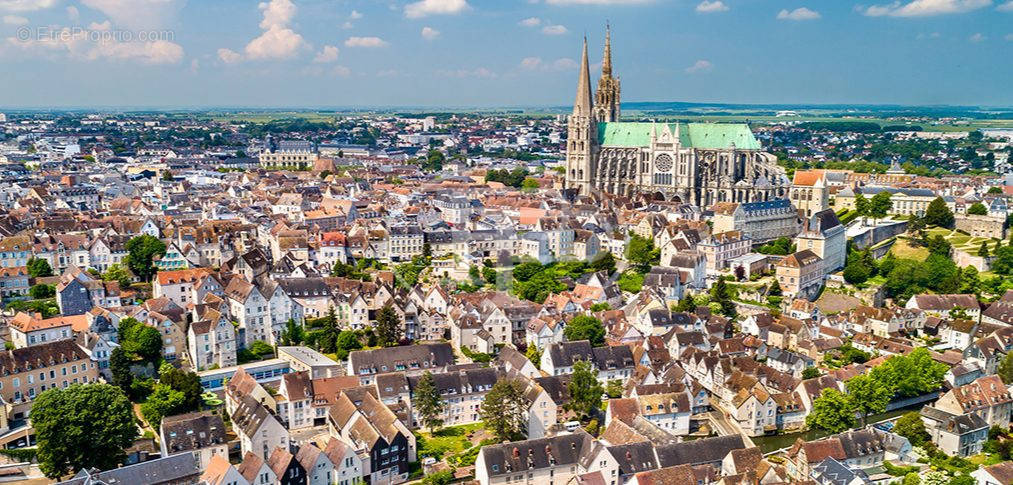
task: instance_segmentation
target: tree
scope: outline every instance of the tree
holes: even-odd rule
[[[497,381],[486,395],[481,405],[480,413],[483,420],[485,429],[492,433],[498,441],[515,441],[523,439],[526,435],[525,423],[529,403],[524,394],[524,384],[517,379],[503,379]]]
[[[718,279],[710,289],[711,301],[719,304],[721,308],[721,313],[726,316],[730,317],[734,317],[737,313],[735,305],[732,301],[732,296],[731,289],[728,287],[724,277]]]
[[[629,242],[625,251],[626,260],[630,262],[638,273],[646,273],[651,270],[652,265],[657,264],[660,260],[660,251],[655,248],[652,240],[633,234]]]
[[[1004,383],[1008,385],[1013,383],[1013,352],[1008,352],[1000,362],[997,369],[997,373]]]
[[[199,376],[193,372],[189,372],[177,369],[170,364],[163,364],[164,370],[160,369],[159,374],[159,382],[174,390],[183,393],[183,401],[178,412],[186,412],[195,411],[200,408],[202,401],[201,395],[203,391]]]
[[[36,278],[53,276],[53,271],[48,261],[44,259],[32,257],[27,261],[26,266],[28,272],[31,277]]]
[[[287,321],[285,329],[281,332],[281,341],[283,346],[294,346],[299,345],[305,340],[305,333],[302,325],[296,323],[294,319],[291,318]]]
[[[76,470],[94,467],[103,470],[114,468],[121,464],[125,457],[124,449],[131,445],[137,434],[137,429],[130,402],[121,389],[107,384],[94,383],[90,384],[75,384],[65,388],[54,387],[40,394],[34,402],[31,418],[38,444],[37,456],[41,471],[48,477],[54,479]]]
[[[893,432],[908,439],[913,446],[920,446],[930,440],[930,436],[927,432],[923,421],[920,415],[917,411],[912,411],[904,414],[897,420],[893,428]]]
[[[102,276],[103,281],[117,281],[119,285],[123,290],[131,285],[131,279],[130,275],[122,265],[118,264],[114,264],[109,266],[106,272]]]
[[[540,368],[540,364],[542,356],[542,350],[537,347],[534,343],[529,343],[525,354],[529,361],[530,361],[534,364],[536,368]]]
[[[183,412],[185,398],[184,393],[173,389],[167,385],[160,383],[154,387],[153,392],[149,395],[147,399],[140,407],[141,414],[150,426],[157,429],[160,425],[163,417]]]
[[[768,288],[768,296],[782,296],[783,292],[778,280],[775,277],[772,282]]]
[[[846,387],[852,408],[858,411],[862,418],[862,425],[865,426],[868,415],[883,412],[893,395],[893,390],[867,375],[862,374],[854,377],[846,382]]]
[[[362,348],[362,344],[357,333],[350,330],[344,330],[339,333],[336,339],[336,357],[340,360],[345,360],[351,351],[357,350]]]
[[[989,249],[987,245],[987,242],[983,241],[977,253],[979,257],[985,258],[989,257]]]
[[[41,299],[50,298],[55,296],[55,286],[47,284],[36,284],[30,288],[29,292],[29,296],[33,299]]]
[[[614,380],[609,380],[605,388],[605,392],[610,399],[621,398],[623,393],[623,382],[618,379],[612,379]]]
[[[988,195],[1000,195],[1003,193],[1003,189],[1001,187],[995,186],[991,186],[987,192]]]
[[[566,404],[567,408],[576,413],[583,416],[591,415],[601,403],[601,398],[604,390],[592,368],[591,363],[586,360],[579,360],[573,364],[573,372],[568,387],[570,394],[570,400]]]
[[[130,360],[122,346],[118,346],[113,349],[110,355],[110,370],[112,374],[113,384],[125,392],[129,392],[133,382],[133,375],[130,370]]]
[[[156,270],[153,264],[153,259],[164,255],[166,251],[166,245],[159,239],[150,235],[145,234],[140,236],[133,237],[126,243],[125,248],[128,253],[126,257],[127,265],[133,273],[145,281],[150,281]]]
[[[868,213],[874,220],[884,218],[889,213],[892,208],[891,193],[884,191],[877,194],[870,200]]]
[[[967,210],[967,215],[987,215],[988,211],[987,207],[983,204],[978,201],[970,206]]]
[[[129,317],[121,320],[118,330],[119,343],[131,358],[153,362],[161,356],[162,346],[162,340],[161,335],[157,329],[142,323],[133,318]]]
[[[566,325],[564,329],[564,335],[568,341],[589,340],[592,347],[598,347],[604,345],[605,330],[601,321],[597,318],[585,315],[578,315],[570,320]]]
[[[890,387],[901,397],[910,397],[922,395],[937,390],[941,386],[947,366],[932,359],[931,355],[925,347],[918,347],[906,356],[896,355],[891,357],[882,364],[874,368],[871,375],[881,386]]]
[[[589,266],[594,271],[604,271],[609,275],[615,272],[616,266],[615,256],[609,251],[602,251],[593,259]]]
[[[952,226],[954,222],[954,215],[947,205],[945,201],[942,197],[938,197],[929,204],[923,217],[926,224],[932,226],[936,226],[948,228]]]
[[[821,395],[814,401],[812,410],[806,418],[806,422],[809,427],[822,429],[834,433],[838,433],[853,427],[855,423],[855,411],[852,406],[851,400],[844,394],[833,388],[828,388],[823,390]]]
[[[538,181],[533,178],[525,178],[522,183],[521,187],[523,191],[529,192],[533,192],[539,189],[540,186]]]
[[[430,372],[426,371],[421,377],[413,394],[412,404],[418,412],[422,423],[431,433],[443,425],[443,420],[440,418],[444,411],[444,403],[440,393],[435,384],[434,378]]]
[[[675,311],[680,312],[692,312],[696,310],[696,304],[694,298],[686,294],[679,301],[675,308]]]
[[[857,216],[860,217],[868,216],[870,211],[870,201],[861,193],[856,194],[854,203]]]
[[[820,376],[821,374],[817,367],[808,367],[803,370],[802,376],[802,380],[815,378]]]
[[[495,269],[486,267],[482,269],[482,276],[485,281],[490,284],[495,284],[497,276],[497,273]]]
[[[376,334],[379,345],[384,347],[396,345],[400,341],[402,334],[401,321],[396,312],[389,303],[381,309],[376,318]]]

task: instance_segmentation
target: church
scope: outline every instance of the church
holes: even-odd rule
[[[613,75],[610,32],[606,32],[601,74],[596,92],[592,94],[586,37],[584,42],[575,102],[568,124],[565,185],[583,195],[601,192],[625,196],[647,195],[657,200],[675,201],[707,207],[719,202],[761,202],[786,197],[790,183],[773,155],[764,151],[747,124],[626,122],[620,121],[620,81]]]

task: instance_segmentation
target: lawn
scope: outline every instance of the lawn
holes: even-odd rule
[[[483,427],[481,422],[472,424],[442,428],[432,434],[420,430],[415,432],[417,443],[418,455],[420,459],[427,457],[433,457],[439,460],[447,456],[457,454],[473,446],[467,435]]]
[[[917,247],[911,244],[910,240],[905,238],[897,238],[896,241],[890,250],[893,255],[898,258],[919,260],[920,261],[926,259],[929,254],[928,249],[923,247]]]

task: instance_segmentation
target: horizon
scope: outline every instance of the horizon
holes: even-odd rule
[[[587,35],[593,71],[599,67],[606,22],[612,26],[614,67],[626,99],[680,99],[690,103],[788,105],[1013,106],[1013,90],[1007,89],[1013,66],[1005,62],[1013,51],[1013,0],[917,0],[869,5],[849,2],[807,6],[802,2],[737,0],[547,0],[543,2],[494,2],[487,0],[390,0],[385,2],[302,0],[191,2],[184,0],[1,0],[0,5],[0,58],[10,74],[0,81],[0,105],[16,109],[120,107],[270,109],[304,107],[554,107],[572,104],[582,35]]]

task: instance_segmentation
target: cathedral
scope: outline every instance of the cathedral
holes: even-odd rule
[[[639,194],[706,207],[718,202],[758,202],[786,197],[790,183],[774,155],[764,152],[748,126],[743,124],[620,122],[620,81],[613,75],[610,32],[607,31],[601,73],[596,92],[592,95],[586,37],[584,41],[575,103],[568,121],[568,131],[565,184],[567,188],[576,189],[582,196],[597,192],[629,196]]]

